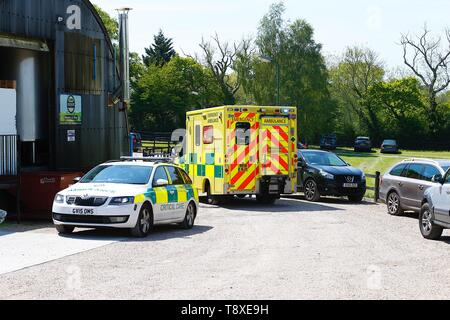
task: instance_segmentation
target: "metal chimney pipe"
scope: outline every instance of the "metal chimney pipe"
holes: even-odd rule
[[[130,82],[129,49],[129,38],[128,15],[129,11],[133,9],[129,8],[122,8],[117,10],[119,13],[119,39],[120,61],[120,69],[122,85],[122,99],[125,108],[129,104],[130,100]]]

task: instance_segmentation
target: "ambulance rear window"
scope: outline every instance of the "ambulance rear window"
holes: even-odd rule
[[[246,146],[250,144],[250,123],[246,122],[239,122],[237,123],[236,124],[236,144],[239,145],[244,145]]]

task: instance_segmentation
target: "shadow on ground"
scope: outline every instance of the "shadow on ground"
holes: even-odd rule
[[[238,199],[236,198],[225,204],[217,206],[212,206],[201,204],[206,208],[213,207],[220,208],[224,208],[230,210],[235,210],[252,212],[271,213],[302,212],[336,211],[344,211],[344,209],[325,205],[317,203],[312,203],[299,200],[301,199],[291,198],[283,198],[277,201],[273,204],[260,204],[253,198]]]
[[[179,225],[165,225],[163,226],[155,226],[147,238],[134,238],[130,236],[129,230],[125,229],[75,229],[75,233],[68,235],[60,235],[61,237],[80,240],[115,241],[135,242],[152,241],[162,241],[177,238],[189,238],[189,237],[207,232],[214,228],[210,226],[195,225],[192,229],[188,230],[181,229]]]

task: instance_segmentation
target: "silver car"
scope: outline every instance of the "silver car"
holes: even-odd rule
[[[438,184],[425,192],[425,197],[422,202],[422,208],[419,216],[420,230],[423,236],[427,239],[438,240],[441,236],[444,229],[450,229],[450,169],[444,178],[436,177],[434,179]]]
[[[419,212],[422,206],[422,202],[426,189],[438,185],[438,180],[443,178],[446,172],[450,167],[450,160],[413,159],[405,160],[397,164],[393,167],[381,178],[380,185],[380,199],[386,202],[389,215],[399,215],[406,211],[414,211]]]

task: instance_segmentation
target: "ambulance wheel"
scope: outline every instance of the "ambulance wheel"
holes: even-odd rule
[[[207,182],[205,187],[206,191],[206,203],[211,205],[215,205],[219,204],[219,202],[217,198],[211,194],[211,190],[209,182]]]
[[[56,229],[59,234],[70,234],[74,232],[75,227],[66,225],[55,225]]]
[[[256,198],[259,203],[264,204],[268,204],[270,205],[275,203],[278,198],[278,197],[271,196],[267,195],[257,195]]]
[[[192,201],[188,206],[186,210],[185,218],[181,225],[182,227],[183,228],[187,230],[193,228],[196,216],[196,211],[195,206]]]
[[[149,233],[153,227],[154,220],[153,213],[149,204],[145,203],[142,207],[139,214],[138,219],[134,228],[131,229],[131,233],[133,237],[142,238],[147,237]]]

